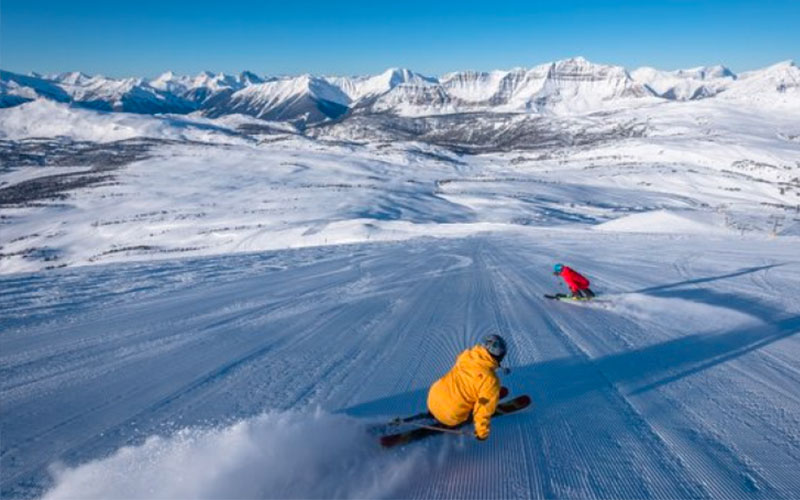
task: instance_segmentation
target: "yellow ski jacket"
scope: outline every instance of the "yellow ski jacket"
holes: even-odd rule
[[[443,377],[435,382],[430,388],[427,401],[428,409],[439,422],[449,426],[455,426],[468,420],[471,413],[474,419],[475,435],[480,439],[487,439],[490,431],[490,421],[498,403],[500,391],[500,382],[495,372],[499,365],[483,346],[478,345],[463,352],[459,355],[453,368]]]

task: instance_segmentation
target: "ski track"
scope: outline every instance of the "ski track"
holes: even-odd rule
[[[800,271],[793,244],[763,241],[737,246],[723,240],[700,252],[691,238],[589,235],[563,232],[546,237],[499,233],[449,240],[425,239],[157,263],[110,266],[1,277],[0,392],[2,396],[2,497],[41,496],[52,484],[47,467],[59,460],[71,467],[107,456],[124,445],[138,445],[151,435],[169,435],[186,426],[223,426],[272,410],[322,409],[372,422],[423,410],[428,385],[448,370],[458,353],[489,331],[506,335],[512,347],[507,362],[514,371],[503,380],[514,394],[530,393],[535,404],[529,410],[493,422],[491,439],[481,443],[463,436],[442,436],[411,445],[432,457],[411,482],[377,494],[399,497],[454,498],[495,497],[524,498],[792,498],[800,488],[800,337],[800,303],[793,293]],[[564,289],[549,271],[557,259],[588,273],[603,302],[572,304],[543,299],[542,294]],[[659,261],[662,246],[672,245],[672,262]],[[665,306],[702,308],[693,317]],[[376,451],[401,458],[410,450]]]

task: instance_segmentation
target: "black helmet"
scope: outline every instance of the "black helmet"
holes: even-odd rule
[[[484,337],[481,343],[498,363],[502,362],[507,350],[506,342],[500,335],[491,334]]]

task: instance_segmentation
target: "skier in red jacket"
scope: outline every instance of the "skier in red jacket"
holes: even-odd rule
[[[592,299],[595,295],[589,287],[590,283],[589,280],[571,268],[559,263],[554,266],[554,275],[562,277],[572,293],[572,297],[576,299]]]

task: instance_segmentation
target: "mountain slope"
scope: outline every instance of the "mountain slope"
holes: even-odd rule
[[[64,102],[69,101],[71,97],[65,90],[55,83],[37,77],[20,75],[15,73],[0,70],[0,107],[12,107],[35,99],[40,97],[51,99],[58,102]]]
[[[632,79],[646,85],[655,91],[657,95],[672,100],[685,101],[712,97],[729,88],[736,79],[736,75],[724,66],[718,65],[717,66],[703,67],[667,72],[648,67],[639,68],[631,72]]]
[[[301,120],[305,122],[316,122],[331,118],[336,118],[347,112],[349,99],[342,91],[325,80],[307,75],[294,78],[286,78],[248,86],[225,97],[204,112],[207,116],[216,117],[231,113],[240,113],[267,120],[284,121]]]
[[[346,94],[352,107],[356,107],[390,91],[399,85],[408,85],[421,86],[437,83],[436,79],[420,75],[407,69],[391,68],[378,75],[362,77],[327,77],[326,80]]]
[[[730,99],[757,106],[769,106],[773,107],[788,106],[795,108],[800,108],[800,68],[792,61],[785,61],[766,68],[741,74],[734,85],[731,85],[730,89],[720,96],[724,99]]]
[[[713,98],[739,102],[749,106],[800,106],[798,95],[800,72],[791,61],[737,76],[723,66],[710,66],[667,72],[645,67],[629,73],[620,66],[597,64],[577,57],[540,65],[529,69],[519,68],[506,71],[448,73],[440,78],[427,77],[406,69],[392,68],[378,75],[359,77],[319,77],[304,75],[295,77],[263,78],[250,72],[234,75],[206,72],[193,76],[182,76],[169,72],[149,80],[138,78],[115,79],[74,73],[46,76],[25,76],[7,72],[0,73],[0,107],[10,107],[40,97],[97,109],[151,114],[201,112],[207,116],[218,117],[229,114],[245,114],[259,118],[308,125],[339,119],[345,116],[381,113],[404,117],[431,116],[458,113],[527,113],[568,117],[651,105],[663,101],[684,101]]]
[[[80,84],[63,84],[62,88],[70,95],[71,101],[80,106],[109,111],[118,111],[144,114],[167,113],[186,113],[194,110],[196,106],[181,97],[170,92],[157,89],[151,86],[145,80],[137,78],[113,79],[96,76]]]
[[[634,98],[652,97],[653,93],[646,87],[632,80],[622,67],[593,64],[582,58],[574,58],[538,66],[529,70],[517,69],[506,72],[496,71],[488,73],[470,72],[449,74],[442,78],[442,85],[453,98],[458,99],[462,106],[474,109],[488,108],[506,111],[533,111],[569,114],[584,112],[602,108],[616,101],[622,101]]]

